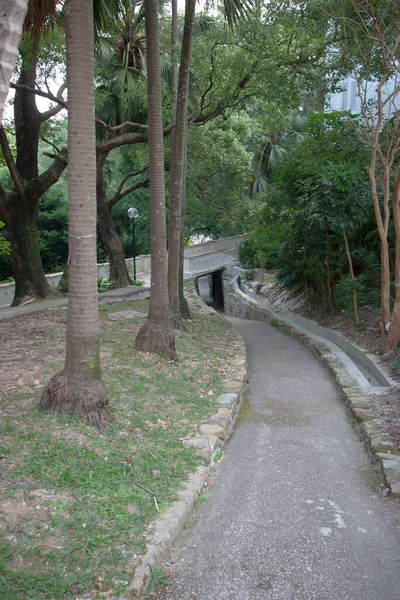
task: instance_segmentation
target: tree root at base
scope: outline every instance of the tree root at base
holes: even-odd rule
[[[185,297],[181,298],[180,299],[180,311],[181,315],[184,320],[192,320],[192,317],[190,312],[189,305]]]
[[[66,375],[62,372],[53,377],[44,390],[39,404],[39,408],[55,414],[65,414],[77,417],[86,424],[100,429],[109,426],[112,422],[109,404],[109,397],[107,391],[102,382],[94,378],[90,379],[76,378]]]
[[[175,346],[175,339],[173,331],[167,328],[157,327],[148,320],[141,328],[136,336],[135,345],[136,350],[144,352],[159,354],[171,361],[177,361],[177,356]]]
[[[187,331],[186,330],[186,326],[184,320],[180,314],[174,314],[172,312],[170,318],[171,322],[171,326],[173,330]]]

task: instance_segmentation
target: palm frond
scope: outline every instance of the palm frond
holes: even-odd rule
[[[193,30],[193,35],[200,35],[206,32],[211,30],[215,25],[215,19],[208,15],[203,13],[195,15]],[[183,30],[183,20],[179,21],[180,30]]]
[[[135,82],[140,74],[140,71],[133,67],[127,67],[124,65],[115,65],[113,69],[113,75],[121,88],[126,84]]]
[[[255,0],[223,0],[223,7],[224,13],[230,27],[237,25],[240,21],[248,18],[251,13],[255,8],[256,4]]]
[[[252,187],[252,194],[255,195],[264,193],[267,189],[268,187],[268,181],[265,175],[261,173],[257,173]]]
[[[110,21],[114,21],[116,17],[120,15],[121,7],[121,0],[93,0],[93,12],[95,28],[96,32],[100,31],[106,27]]]
[[[272,145],[271,148],[269,156],[269,163],[270,167],[272,167],[283,160],[287,153],[286,149],[285,148],[281,146],[276,144],[277,145]]]
[[[34,49],[37,50],[39,43],[42,28],[51,26],[52,18],[56,15],[58,0],[29,0],[27,13],[24,24],[24,32],[30,32]]]

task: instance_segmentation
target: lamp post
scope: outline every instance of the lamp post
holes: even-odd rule
[[[136,255],[135,234],[135,220],[139,215],[139,211],[135,208],[132,207],[128,209],[128,215],[132,222],[132,234],[133,256],[133,269],[134,275],[133,280],[136,284]]]

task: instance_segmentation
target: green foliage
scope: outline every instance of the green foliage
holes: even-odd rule
[[[4,230],[4,225],[5,224],[0,221],[0,257],[9,256],[10,254],[10,245],[8,240],[2,235],[1,231]]]
[[[38,217],[39,239],[39,246],[42,258],[43,266],[46,273],[58,272],[63,271],[68,259],[68,198],[67,183],[65,179],[61,178],[58,182],[51,187],[42,198],[39,206]]]
[[[282,227],[273,227],[268,223],[263,223],[257,227],[254,231],[250,233],[242,243],[239,249],[239,259],[242,265],[246,268],[262,268],[273,269],[278,267],[279,263],[279,250],[281,239]]]
[[[338,295],[338,306],[351,310],[351,289],[348,273],[348,262],[345,250],[344,233],[348,239],[355,273],[359,302],[370,302],[373,295],[364,293],[366,278],[375,287],[378,282],[377,274],[378,245],[374,230],[368,180],[368,151],[360,142],[357,133],[358,123],[348,114],[330,113],[311,115],[308,122],[306,134],[300,144],[288,150],[285,157],[276,165],[274,176],[261,200],[264,204],[264,210],[258,212],[261,222],[247,238],[240,253],[245,266],[278,266],[278,277],[284,285],[305,290],[309,302],[328,305],[330,295]]]
[[[260,266],[259,264],[256,264],[256,254],[257,250],[253,240],[248,237],[241,244],[239,248],[238,255],[240,263],[244,268],[249,269],[256,268]]]
[[[245,146],[250,136],[250,122],[244,111],[226,121],[222,120],[212,121],[203,127],[194,129],[190,132],[188,156],[187,200],[187,234],[203,234],[215,237],[233,235],[243,231],[249,212],[248,183],[251,178],[251,155]]]
[[[150,579],[148,588],[148,592],[153,591],[157,592],[163,586],[168,586],[168,578],[167,574],[162,566],[160,567],[154,567],[150,566]]]
[[[353,280],[351,279],[350,275],[346,275],[335,285],[335,305],[339,308],[344,310],[350,317],[354,318],[354,310],[352,295],[355,290],[357,293],[357,300],[360,305],[365,304],[366,298],[366,284],[365,286],[366,279],[365,275],[361,275]]]
[[[115,284],[115,281],[105,279],[100,277],[97,280],[98,291],[101,292],[107,291],[113,288]]]

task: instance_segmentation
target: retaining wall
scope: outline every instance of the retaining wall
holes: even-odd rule
[[[185,263],[184,270],[187,275],[209,268],[212,269],[223,265],[224,251],[234,250],[238,248],[243,239],[243,236],[235,236],[211,241],[186,247],[185,250]],[[0,307],[10,306],[14,296],[15,284],[12,282],[8,283],[0,284]],[[136,257],[136,266],[137,276],[149,274],[151,267],[151,255],[140,255]],[[109,263],[97,264],[98,274],[99,278],[109,279]],[[52,287],[58,287],[63,273],[46,274],[46,278]],[[126,262],[129,272],[133,274],[133,258],[128,258]],[[210,253],[218,251],[218,265],[217,262],[217,256],[212,257]],[[189,257],[198,258],[194,260],[186,261]],[[201,255],[209,255],[202,258]]]

